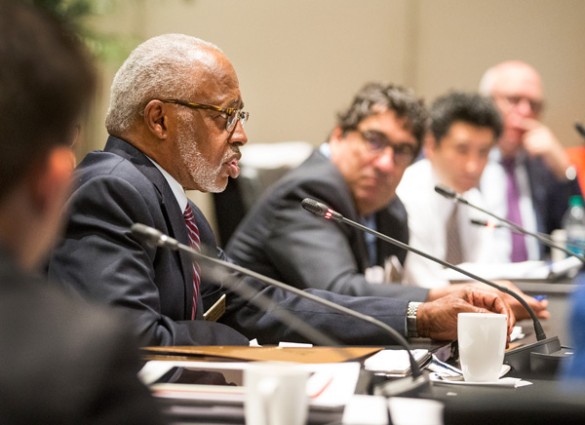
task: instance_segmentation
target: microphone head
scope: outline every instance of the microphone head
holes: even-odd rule
[[[301,203],[302,207],[306,210],[317,216],[322,217],[328,220],[333,219],[338,221],[343,219],[343,216],[339,213],[333,210],[326,205],[315,200],[310,198],[305,198]]]
[[[493,228],[497,228],[504,227],[500,224],[494,223],[486,220],[472,219],[470,219],[470,223],[477,226],[484,227]]]
[[[585,138],[585,128],[581,123],[577,122],[576,124],[575,122],[575,127],[577,131],[581,137]]]
[[[440,185],[436,185],[434,188],[435,192],[449,199],[454,199],[457,197],[457,193],[453,190],[445,186]]]
[[[306,198],[302,200],[301,204],[304,209],[310,212],[315,215],[319,216],[324,217],[327,212],[329,208],[325,205],[313,199],[309,198]]]

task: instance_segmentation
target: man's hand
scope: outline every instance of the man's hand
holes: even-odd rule
[[[434,288],[430,290],[427,300],[432,301],[448,295],[454,294],[460,296],[465,289],[469,286],[488,291],[494,292],[500,295],[512,310],[517,320],[530,319],[530,315],[522,305],[513,297],[483,283],[468,283],[464,284],[452,284],[448,286],[440,288]],[[532,297],[526,294],[510,281],[495,281],[494,283],[507,288],[514,292],[523,298],[527,303],[535,312],[538,318],[546,320],[550,318],[550,313],[547,309],[549,301],[545,300],[539,301]]]
[[[507,287],[509,289],[522,297],[526,302],[534,311],[538,318],[545,320],[550,318],[550,313],[547,309],[548,305],[548,301],[546,300],[539,301],[533,297],[526,294],[510,281],[495,281],[498,285]],[[522,320],[531,318],[527,310],[513,297],[507,294],[503,294],[503,298],[508,304],[514,313],[517,320]],[[497,291],[494,287],[489,290]]]
[[[474,312],[481,313],[490,312],[506,314],[508,318],[508,339],[516,320],[513,312],[504,300],[497,292],[480,289],[472,285],[463,285],[458,291],[430,302],[426,302],[420,305],[417,314],[417,328],[418,334],[422,337],[428,337],[438,340],[453,340],[457,338],[457,314],[464,312]]]
[[[522,141],[524,148],[530,156],[535,156],[542,157],[549,169],[556,175],[560,181],[566,178],[565,173],[570,164],[570,160],[564,148],[549,128],[537,120],[525,118],[522,122],[522,126],[525,132]]]

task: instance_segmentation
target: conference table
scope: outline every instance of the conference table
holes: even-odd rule
[[[567,390],[559,381],[556,375],[547,376],[514,376],[529,381],[531,385],[514,388],[460,385],[439,385],[427,381],[421,385],[415,386],[403,394],[398,394],[393,397],[413,399],[422,402],[429,401],[439,401],[444,407],[442,424],[487,423],[501,425],[509,423],[513,424],[564,423],[585,423],[585,392]],[[570,296],[575,287],[570,281],[552,282],[518,281],[515,284],[527,294],[545,296],[548,300],[551,319],[543,322],[543,327],[548,336],[558,336],[563,346],[571,347],[567,323],[570,306]],[[189,401],[180,401],[176,403],[171,399],[161,400],[161,405],[170,424],[205,424],[209,423],[244,424],[241,402],[235,409],[232,405],[226,414],[197,416],[197,410],[189,410]],[[400,378],[382,379],[377,375],[362,370],[355,390],[356,394],[378,394],[383,393],[384,384]],[[457,359],[447,357],[456,353],[456,343],[441,343],[423,339],[409,340],[414,348],[424,348],[434,351],[446,360],[453,362]],[[327,424],[342,423],[343,409],[324,411],[316,409],[310,411],[308,424]],[[515,342],[514,346],[532,342],[535,338],[531,320],[519,322],[526,335],[522,340]],[[150,359],[190,360],[190,356],[178,355],[155,356],[150,352],[145,356]],[[411,424],[425,424],[425,418],[419,418]],[[220,361],[227,361],[229,358],[215,359],[207,357],[203,360]],[[428,377],[429,371],[423,372]],[[387,348],[401,348],[392,346]],[[193,360],[203,359],[199,357]]]

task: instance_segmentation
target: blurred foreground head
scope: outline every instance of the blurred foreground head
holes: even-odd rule
[[[72,168],[70,146],[79,131],[80,118],[85,111],[95,86],[94,71],[80,42],[62,23],[34,8],[15,1],[0,0],[0,55],[2,62],[0,69],[0,188],[0,244],[24,266],[29,267],[36,263],[49,247],[58,226],[60,212],[69,187]],[[35,241],[26,234],[36,234]]]

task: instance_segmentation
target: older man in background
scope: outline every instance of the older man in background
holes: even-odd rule
[[[567,208],[570,196],[581,194],[575,171],[564,148],[549,128],[541,122],[544,105],[542,82],[539,74],[532,66],[520,61],[506,61],[487,70],[480,82],[480,92],[492,97],[502,116],[504,131],[490,157],[490,162],[481,180],[481,190],[491,211],[531,231],[549,233],[562,227],[562,218]],[[545,247],[540,247],[536,239],[523,236],[505,229],[497,229],[498,249],[512,262],[539,259],[543,257]]]

